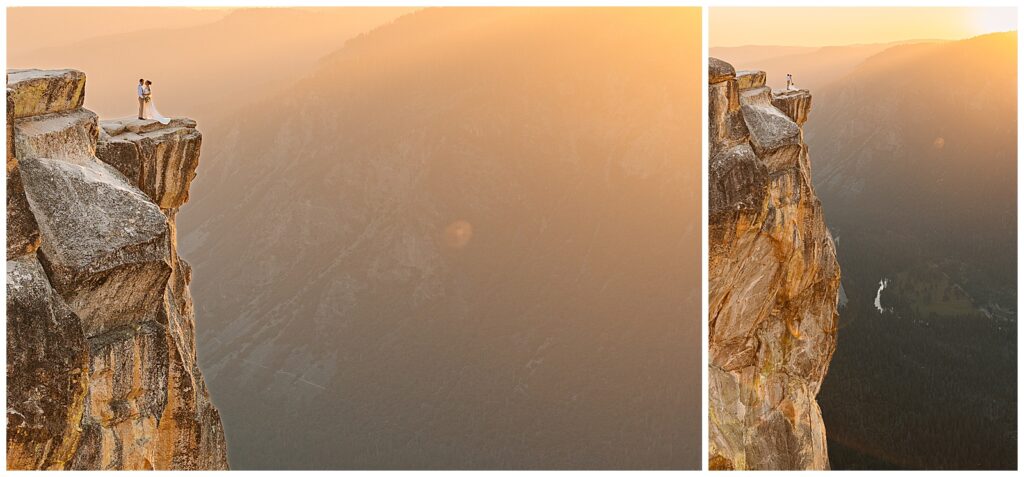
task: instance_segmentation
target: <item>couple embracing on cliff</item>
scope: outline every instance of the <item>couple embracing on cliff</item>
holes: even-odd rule
[[[162,116],[156,108],[152,98],[151,85],[151,81],[140,78],[138,83],[137,90],[139,104],[138,119],[142,120],[147,119],[154,119],[165,125],[170,122],[170,118]]]

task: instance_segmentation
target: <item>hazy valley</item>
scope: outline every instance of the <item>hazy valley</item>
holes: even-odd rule
[[[675,11],[527,10],[446,9],[417,12],[353,41],[283,95],[254,104],[206,133],[226,140],[205,162],[196,186],[194,213],[182,218],[182,241],[194,266],[200,356],[223,414],[234,468],[277,467],[310,468],[683,468],[699,464],[699,399],[699,249],[699,69],[699,42],[690,42],[677,31],[696,26],[696,16]]]

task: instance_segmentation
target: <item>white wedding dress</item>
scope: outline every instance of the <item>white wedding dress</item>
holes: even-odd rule
[[[170,118],[164,116],[157,110],[155,106],[155,102],[150,95],[150,99],[146,103],[144,110],[144,118],[156,120],[165,125],[170,122]],[[147,88],[147,93],[149,92]]]

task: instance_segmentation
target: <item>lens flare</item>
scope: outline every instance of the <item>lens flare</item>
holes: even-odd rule
[[[451,248],[460,249],[466,246],[472,238],[473,234],[473,225],[464,220],[457,220],[447,225],[444,231],[443,238],[445,245]]]

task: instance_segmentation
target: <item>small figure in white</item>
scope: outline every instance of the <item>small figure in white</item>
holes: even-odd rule
[[[790,91],[799,90],[793,82],[792,74],[787,74],[787,78],[786,89],[788,91]]]
[[[155,106],[155,104],[152,98],[152,81],[146,80],[140,89],[140,99],[143,103],[144,107],[140,115],[140,119],[153,119],[165,125],[169,124],[170,118],[162,116]]]

